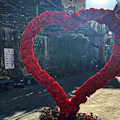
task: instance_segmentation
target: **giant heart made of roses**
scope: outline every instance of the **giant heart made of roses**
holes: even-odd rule
[[[81,103],[85,103],[87,101],[87,97],[89,97],[98,89],[99,89],[107,84],[110,79],[118,75],[119,75],[120,71],[120,20],[119,18],[115,16],[115,12],[111,10],[98,9],[90,8],[92,9],[84,10],[80,10],[77,12],[72,13],[71,15],[66,15],[66,13],[62,11],[58,12],[55,12],[47,11],[37,16],[26,26],[25,31],[22,38],[20,47],[21,57],[25,66],[26,66],[26,71],[32,74],[32,75],[37,82],[41,85],[45,86],[45,87],[59,107],[60,107],[60,110],[61,114],[65,114],[66,116],[70,115],[74,116],[77,112],[79,110],[79,106]],[[60,86],[46,71],[41,69],[37,60],[34,55],[33,45],[35,36],[40,32],[43,27],[48,26],[52,24],[62,26],[64,30],[70,31],[74,31],[77,28],[86,24],[89,20],[93,20],[101,24],[106,24],[110,30],[114,33],[114,42],[113,49],[114,53],[112,55],[110,59],[100,71],[93,76],[87,79],[85,83],[81,86],[74,92],[74,96],[69,100],[65,91]]]

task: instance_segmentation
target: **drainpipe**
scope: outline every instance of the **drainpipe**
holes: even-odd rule
[[[36,9],[36,16],[40,15],[39,14],[39,9],[38,4],[37,2]]]

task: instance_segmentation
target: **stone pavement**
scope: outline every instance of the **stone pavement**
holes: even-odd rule
[[[56,104],[51,97],[49,93],[48,94],[46,90],[44,87],[37,84],[33,84],[35,85],[28,85],[21,89],[13,89],[9,91],[4,91],[0,93],[0,120],[39,120],[40,111],[45,107],[49,107],[53,108]],[[119,78],[115,79],[115,78],[109,82],[105,88],[100,89],[91,96],[85,104],[80,105],[81,109],[80,108],[80,112],[88,113],[93,112],[94,114],[99,116],[103,120],[120,120],[120,82],[119,84],[120,79]],[[72,76],[74,77],[65,78],[57,80],[63,88],[67,93],[69,98],[71,97],[74,91],[77,88],[83,84],[88,77],[95,74],[95,72],[88,72],[80,75]]]

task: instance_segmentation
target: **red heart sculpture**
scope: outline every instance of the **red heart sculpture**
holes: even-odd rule
[[[120,73],[120,23],[120,19],[116,17],[114,11],[101,9],[99,10],[91,8],[92,9],[86,10],[80,10],[79,12],[73,13],[69,16],[64,12],[60,11],[61,12],[53,12],[47,11],[34,18],[26,27],[25,31],[22,38],[21,43],[20,49],[21,51],[21,55],[23,62],[26,67],[27,72],[31,73],[35,80],[39,82],[39,84],[45,86],[45,87],[52,97],[54,101],[56,101],[57,104],[60,108],[60,112],[61,114],[65,114],[67,116],[72,115],[74,116],[77,112],[79,110],[79,106],[81,103],[85,103],[87,100],[86,96],[90,97],[96,90],[101,88],[101,87],[105,86],[110,79],[116,76]],[[113,46],[113,50],[114,52],[110,59],[106,64],[98,73],[91,77],[87,79],[87,81],[75,91],[74,96],[69,100],[66,93],[65,92],[55,80],[44,70],[41,69],[36,58],[35,59],[33,47],[34,42],[33,40],[36,35],[40,32],[41,32],[41,28],[52,24],[62,26],[65,30],[70,31],[74,31],[77,27],[82,26],[88,22],[86,21],[88,21],[92,20],[96,21],[101,24],[106,24],[109,28],[114,34],[114,39],[115,43]]]

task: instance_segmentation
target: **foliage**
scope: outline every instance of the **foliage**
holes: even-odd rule
[[[1,75],[0,80],[9,80],[11,78],[7,76],[2,76]]]

